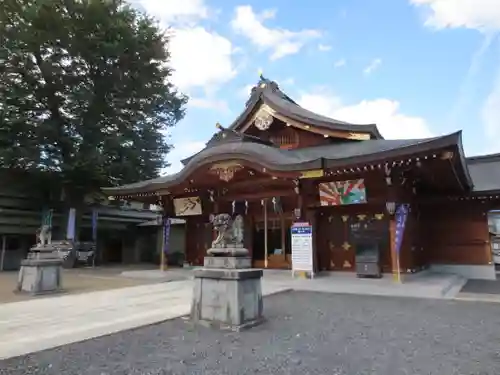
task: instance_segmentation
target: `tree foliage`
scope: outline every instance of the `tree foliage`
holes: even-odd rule
[[[167,128],[176,124],[184,115],[184,106],[187,100],[170,82],[171,70],[169,66],[168,35],[159,29],[153,20],[118,0],[0,0],[0,167],[56,172],[68,200],[82,199],[84,195],[101,187],[156,177],[165,163],[165,156],[170,147],[164,134]]]

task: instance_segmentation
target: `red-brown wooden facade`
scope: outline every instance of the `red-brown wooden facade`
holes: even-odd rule
[[[458,134],[424,141],[393,148],[391,141],[382,140],[375,127],[345,124],[332,121],[333,125],[302,110],[300,115],[274,107],[266,109],[273,119],[269,129],[260,130],[252,123],[264,105],[270,82],[264,80],[268,87],[259,86],[261,91],[254,93],[245,111],[229,129],[222,129],[207,145],[207,149],[185,161],[186,166],[179,176],[169,180],[158,180],[138,186],[113,188],[105,190],[108,194],[125,199],[160,199],[168,216],[175,216],[172,199],[198,195],[202,200],[203,214],[186,218],[186,260],[193,265],[200,265],[213,237],[209,216],[221,212],[232,212],[232,201],[247,201],[245,219],[245,244],[252,255],[255,267],[291,268],[290,227],[294,220],[309,221],[313,226],[315,269],[319,271],[353,271],[355,252],[352,229],[361,225],[364,235],[378,243],[381,253],[381,266],[384,272],[397,272],[395,241],[395,217],[387,210],[387,202],[410,203],[410,211],[399,256],[400,273],[413,273],[433,265],[474,265],[493,266],[487,221],[488,210],[499,206],[498,195],[493,192],[479,193],[474,191]],[[319,168],[282,167],[279,160],[271,160],[239,142],[233,141],[232,146],[220,146],[233,135],[243,137],[248,136],[247,145],[257,140],[269,142],[272,146],[258,144],[254,147],[271,147],[282,150],[313,150],[322,161]],[[320,206],[318,187],[320,182],[350,180],[364,178],[367,194],[367,203],[338,206]],[[367,153],[346,158],[341,154],[323,158],[323,150],[343,147],[349,152],[350,145],[367,144],[388,144],[373,152],[368,146]],[[228,163],[237,164],[234,174],[223,180],[220,174],[214,173],[214,168]],[[280,197],[282,213],[273,212],[272,197]],[[268,239],[267,263],[262,250],[264,236]],[[281,254],[272,254],[275,247],[283,250]],[[282,93],[271,85],[272,93]],[[296,209],[300,209],[300,218],[295,217]],[[317,176],[307,176],[312,170]]]

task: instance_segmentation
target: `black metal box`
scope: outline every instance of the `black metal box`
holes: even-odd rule
[[[379,248],[377,243],[358,243],[356,246],[356,254],[355,256],[356,270],[358,277],[376,277],[380,278],[382,276],[380,266],[380,255]]]

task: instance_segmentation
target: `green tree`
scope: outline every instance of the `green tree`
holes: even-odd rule
[[[120,184],[156,177],[162,167],[166,167],[165,157],[170,148],[164,131],[182,119],[187,98],[179,92],[170,80],[172,70],[169,65],[168,34],[160,29],[152,19],[119,0],[0,0],[0,168],[14,168],[32,171],[45,171],[54,175],[64,194],[64,200],[74,207],[81,204],[85,195],[99,190],[101,186]]]

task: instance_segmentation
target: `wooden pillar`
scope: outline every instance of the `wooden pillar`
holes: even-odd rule
[[[268,267],[268,226],[267,203],[267,199],[264,199],[263,201],[264,229],[264,247],[265,265],[266,270]]]
[[[281,236],[281,244],[283,259],[284,263],[286,263],[286,230],[285,226],[286,224],[284,215],[283,212],[280,216]]]
[[[168,261],[166,256],[165,255],[165,224],[163,221],[166,218],[162,218],[162,224],[161,233],[160,238],[161,236],[161,246],[160,265],[160,269],[161,271],[165,271],[168,267]]]
[[[219,213],[219,203],[217,200],[213,202],[213,211],[211,214],[215,216],[216,215]],[[211,224],[212,232],[212,241],[216,241],[215,240],[217,236],[216,231],[214,230],[212,225]]]
[[[6,235],[2,235],[2,241],[0,259],[0,271],[3,271],[4,269],[4,264],[6,248],[6,239],[7,239]]]
[[[318,264],[317,243],[317,228],[316,211],[312,210],[307,210],[306,214],[305,215],[307,222],[309,222],[312,227],[312,244],[313,266],[313,272],[316,273],[318,272]]]
[[[297,207],[300,211],[300,218],[299,216],[298,221],[301,221],[304,216],[303,208],[304,206],[303,202],[303,198],[302,195],[299,194],[297,197]]]
[[[251,258],[253,262],[253,239],[254,221],[253,217],[250,213],[245,216],[244,226],[245,224],[244,242],[244,246],[248,249],[250,258]]]

